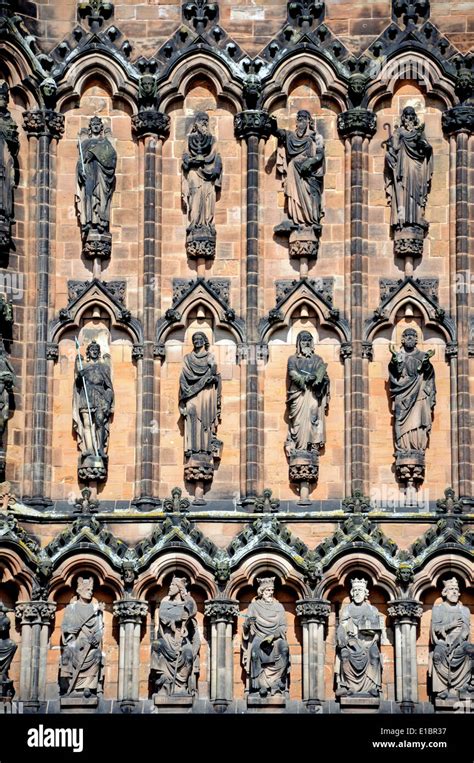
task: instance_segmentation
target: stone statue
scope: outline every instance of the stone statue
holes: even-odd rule
[[[400,120],[401,124],[395,128],[394,132],[384,144],[386,148],[385,169],[385,185],[387,198],[391,207],[391,223],[396,242],[396,253],[400,255],[422,255],[423,239],[428,229],[428,224],[425,219],[425,209],[430,188],[433,167],[432,148],[425,136],[424,127],[417,116],[413,107],[408,106],[403,109]]]
[[[81,481],[100,481],[106,479],[107,469],[110,419],[114,408],[114,393],[111,376],[110,355],[106,354],[102,360],[100,344],[93,340],[87,347],[85,366],[78,349],[75,366],[75,378],[73,396],[73,427],[77,435],[80,451],[78,475]]]
[[[288,387],[286,402],[289,428],[285,449],[290,465],[290,482],[317,482],[319,452],[325,443],[325,417],[330,397],[330,383],[327,371],[327,365],[314,351],[314,339],[309,331],[300,331],[296,340],[296,354],[289,358],[287,367]]]
[[[46,108],[50,109],[54,109],[56,104],[58,86],[55,80],[51,77],[47,77],[41,82],[40,86],[40,90],[43,101]]]
[[[317,132],[315,122],[309,111],[301,110],[297,112],[295,132],[277,128],[275,132],[279,146],[277,161],[277,170],[283,178],[285,195],[287,202],[287,213],[291,222],[276,227],[275,232],[289,235],[290,257],[317,257],[321,227],[320,222],[324,214],[322,199],[325,168],[325,153],[323,136]]]
[[[381,679],[382,668],[380,651],[378,646],[381,632],[380,620],[378,610],[368,602],[369,591],[365,580],[354,578],[351,582],[351,602],[342,609],[336,635],[336,667],[337,685],[336,696],[340,697],[354,695],[379,697],[382,688]]]
[[[398,352],[390,345],[392,356],[389,366],[389,382],[393,408],[395,431],[396,470],[398,478],[411,484],[415,481],[421,482],[424,477],[425,456],[432,420],[432,412],[436,400],[435,371],[429,359],[434,355],[433,349],[425,352],[415,349],[418,341],[415,328],[406,328],[401,337],[402,349]]]
[[[138,100],[140,109],[155,109],[158,95],[157,80],[154,75],[148,73],[141,76],[139,82]]]
[[[182,371],[180,377],[179,400],[179,411],[184,418],[185,440],[184,449],[186,461],[185,472],[185,480],[199,482],[212,480],[214,468],[214,459],[220,459],[222,443],[216,436],[221,410],[221,377],[218,372],[214,355],[209,352],[209,342],[204,332],[197,332],[192,335],[193,351],[184,357]]]
[[[65,609],[61,629],[63,650],[61,656],[59,676],[60,690],[61,695],[72,695],[87,698],[97,694],[102,679],[103,661],[102,649],[103,627],[103,613],[104,605],[93,598],[93,577],[82,576],[77,579],[76,595]]]
[[[158,622],[158,638],[152,642],[151,667],[157,693],[171,696],[176,695],[194,695],[196,691],[197,677],[199,670],[199,660],[200,638],[196,618],[197,604],[187,590],[186,579],[174,576],[170,584],[168,595],[164,597],[159,606]]]
[[[470,612],[468,608],[460,603],[460,593],[457,579],[453,578],[443,581],[444,587],[442,593],[443,603],[433,606],[431,624],[431,638],[433,645],[431,672],[433,693],[440,699],[458,698],[474,698],[474,644],[469,643],[470,629]]]
[[[289,647],[286,635],[287,631],[286,614],[282,604],[274,598],[274,577],[256,578],[259,584],[257,595],[249,605],[246,621],[244,622],[242,639],[243,657],[243,665],[248,677],[249,694],[259,693],[261,697],[272,696],[278,693],[282,694],[286,691],[290,662]]]
[[[84,252],[86,256],[110,256],[111,237],[109,233],[111,200],[115,187],[116,179],[115,175],[117,159],[117,154],[109,139],[105,134],[103,123],[101,117],[95,116],[90,120],[86,138],[79,136],[79,159],[77,165],[77,180],[76,203],[84,244]]]
[[[6,82],[1,79],[0,84],[0,249],[8,248],[11,240],[11,226],[14,221],[13,209],[14,197],[14,189],[16,185],[16,159],[19,149],[18,129],[8,110],[9,96],[9,90]]]
[[[13,697],[15,693],[13,687],[13,682],[9,677],[9,671],[12,661],[17,650],[17,645],[10,637],[10,630],[11,626],[7,608],[0,601],[0,697]]]
[[[0,339],[0,450],[4,449],[4,436],[10,413],[10,398],[12,389],[16,382],[16,376],[12,365],[6,354],[2,341]]]
[[[220,155],[215,149],[216,140],[210,132],[208,115],[204,112],[199,112],[195,114],[194,123],[188,138],[188,151],[183,154],[182,161],[182,198],[187,209],[189,224],[187,231],[187,240],[186,245],[188,256],[194,258],[214,259],[215,254],[216,231],[214,224],[214,217],[217,191],[221,188],[222,178],[222,161]]]

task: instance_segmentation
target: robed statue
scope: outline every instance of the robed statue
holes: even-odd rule
[[[0,248],[9,247],[11,235],[11,225],[14,221],[14,189],[16,185],[16,165],[19,148],[18,129],[8,110],[9,96],[8,85],[4,80],[0,80]]]
[[[0,450],[4,448],[4,437],[11,409],[10,405],[12,389],[16,382],[16,376],[12,365],[6,353],[3,345],[3,341],[0,340]]]
[[[102,360],[100,344],[93,340],[87,347],[85,364],[78,350],[75,366],[75,376],[73,396],[73,426],[77,436],[78,445],[81,452],[79,460],[79,479],[84,480],[104,480],[107,472],[107,466],[110,420],[114,407],[114,392],[111,375],[110,355],[106,354]]]
[[[8,611],[2,602],[0,602],[0,697],[14,697],[13,681],[9,677],[9,670],[13,659],[17,650],[17,645],[10,637],[10,632],[11,624],[7,613]]]
[[[76,595],[66,607],[61,627],[62,639],[62,650],[59,674],[60,692],[63,696],[67,695],[80,696],[87,698],[97,695],[98,690],[101,685],[103,665],[102,645],[103,633],[103,611],[104,605],[93,598],[93,578],[85,575],[79,577],[77,581]]]
[[[257,693],[262,697],[273,696],[277,694],[284,694],[287,688],[290,659],[287,637],[287,624],[286,615],[283,605],[274,598],[274,577],[256,578],[259,585],[256,596],[250,603],[243,628],[242,641],[242,662],[248,677],[248,686],[249,694]]]
[[[79,159],[77,163],[77,180],[76,203],[83,237],[87,238],[88,234],[93,231],[97,234],[108,233],[110,225],[110,211],[112,196],[115,188],[117,156],[115,149],[109,139],[105,134],[103,122],[100,117],[95,116],[90,119],[87,137],[79,140]]]
[[[218,372],[215,357],[209,350],[209,341],[203,332],[198,331],[192,335],[193,351],[185,356],[179,382],[179,410],[184,419],[184,452],[186,460],[186,480],[207,480],[212,478],[213,458],[220,458],[220,449],[222,444],[217,438],[217,430],[221,412],[221,377]]]
[[[215,247],[216,233],[214,222],[216,199],[216,195],[222,184],[222,162],[220,154],[216,150],[216,140],[210,131],[208,115],[204,112],[199,112],[195,114],[193,126],[189,135],[187,149],[182,158],[182,198],[187,211],[189,224],[187,230],[187,252],[189,257],[212,259],[215,255]]]
[[[474,698],[474,644],[469,642],[470,630],[470,610],[460,602],[460,594],[458,581],[455,577],[443,581],[444,585],[442,592],[443,603],[433,606],[431,624],[431,640],[434,646],[431,667],[432,687],[434,695],[440,699],[457,699]]]
[[[434,354],[433,349],[426,352],[416,349],[418,338],[415,328],[407,328],[403,332],[401,340],[402,348],[398,352],[390,345],[392,356],[389,366],[389,381],[394,419],[394,432],[397,470],[401,479],[423,480],[425,454],[432,423],[432,411],[435,405],[436,399],[435,372],[430,359]]]
[[[187,590],[186,579],[174,575],[170,583],[168,595],[164,597],[159,606],[157,638],[152,641],[151,662],[152,679],[158,695],[187,695],[192,696],[196,693],[199,664],[200,637],[196,618],[197,604]]]
[[[381,681],[382,667],[379,646],[381,631],[380,619],[378,610],[368,602],[369,591],[365,580],[354,578],[351,582],[350,598],[351,602],[342,609],[336,634],[336,664],[335,668],[337,685],[336,696],[362,695],[366,696],[379,697],[382,686]]]
[[[290,481],[315,481],[317,477],[318,454],[325,444],[325,419],[330,397],[330,382],[327,372],[327,364],[314,351],[314,339],[309,331],[301,331],[296,338],[296,353],[289,358],[287,368],[287,380],[288,386],[286,403],[289,429],[285,446],[285,450],[290,463]]]

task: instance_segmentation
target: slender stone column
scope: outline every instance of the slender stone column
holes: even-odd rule
[[[30,601],[17,604],[15,610],[16,617],[20,620],[21,636],[20,685],[19,699],[28,705],[39,707],[39,702],[45,698],[46,680],[46,667],[49,636],[49,626],[56,610],[56,603],[45,601]]]
[[[123,599],[114,603],[113,611],[119,622],[119,674],[118,699],[126,702],[133,703],[139,700],[140,631],[142,622],[148,611],[148,605],[145,601],[134,599]]]
[[[471,413],[469,382],[469,295],[471,282],[470,267],[469,195],[470,191],[469,176],[469,139],[474,131],[474,105],[458,105],[442,113],[442,124],[445,135],[454,136],[456,151],[455,181],[456,185],[456,239],[455,243],[456,259],[456,318],[458,347],[457,370],[457,411],[459,492],[460,498],[473,495],[472,476],[470,419]]]
[[[211,630],[211,665],[210,698],[217,712],[224,712],[233,698],[233,662],[232,633],[233,625],[239,611],[239,606],[237,600],[216,598],[205,602],[205,615],[210,618]]]
[[[423,607],[418,601],[409,599],[390,601],[387,612],[394,622],[395,634],[395,663],[396,685],[396,699],[400,704],[402,712],[409,713],[413,712],[415,705],[418,701],[418,687],[416,645],[416,635],[417,625],[423,612]]]
[[[297,601],[296,606],[296,613],[300,620],[303,632],[303,701],[307,703],[308,710],[312,710],[325,699],[324,674],[325,652],[324,632],[330,612],[330,604],[327,600],[310,598]]]
[[[273,121],[268,112],[261,110],[248,110],[237,113],[234,119],[235,136],[239,139],[245,139],[247,146],[246,241],[246,324],[248,348],[247,356],[246,391],[246,498],[255,498],[261,490],[261,477],[259,469],[260,425],[261,401],[259,393],[258,366],[257,362],[258,348],[259,280],[259,222],[258,218],[259,190],[259,149],[260,139],[266,141],[271,134]]]
[[[37,295],[36,310],[36,332],[35,339],[33,404],[31,430],[32,434],[31,457],[31,483],[32,498],[27,502],[40,506],[47,506],[51,502],[45,495],[45,491],[50,465],[46,463],[46,457],[48,441],[47,428],[48,404],[47,339],[51,270],[51,241],[53,237],[53,227],[54,211],[53,207],[54,193],[53,172],[57,142],[64,134],[64,115],[51,110],[36,110],[24,112],[24,128],[30,141],[36,141],[36,208],[35,212],[36,228],[36,291]]]
[[[376,116],[374,112],[360,108],[354,108],[339,114],[337,123],[340,136],[350,142],[350,177],[345,181],[350,183],[350,197],[351,219],[350,227],[351,283],[350,317],[352,333],[351,384],[351,437],[352,493],[358,489],[367,495],[368,489],[369,441],[368,410],[368,367],[369,357],[363,343],[365,308],[367,304],[368,269],[368,149],[369,140],[376,132]]]
[[[144,346],[141,373],[141,415],[141,440],[138,444],[137,460],[139,468],[136,505],[152,508],[157,504],[156,494],[159,482],[159,458],[153,458],[159,432],[156,424],[159,408],[159,380],[155,383],[154,341],[158,302],[161,292],[161,278],[162,246],[161,235],[162,207],[162,146],[169,133],[169,116],[156,110],[143,110],[133,117],[132,126],[135,134],[143,149],[143,185],[144,189],[143,240],[143,306]]]

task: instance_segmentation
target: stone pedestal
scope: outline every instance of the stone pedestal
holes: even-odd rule
[[[425,474],[425,451],[397,451],[395,454],[395,463],[397,478],[400,482],[404,482],[410,484],[419,483],[423,482]]]
[[[394,251],[396,256],[405,258],[406,257],[411,258],[422,257],[423,253],[423,244],[428,228],[427,222],[425,226],[408,226],[394,231]]]
[[[193,704],[193,696],[189,695],[178,695],[180,694],[164,695],[154,694],[153,699],[154,705],[159,708],[165,709],[176,708],[190,708]]]
[[[107,476],[107,458],[98,456],[91,454],[81,454],[78,459],[78,480],[85,483],[92,482],[102,482],[106,480]]]
[[[95,230],[90,230],[86,236],[83,243],[83,254],[86,259],[99,259],[101,260],[110,258],[112,245],[112,237],[110,233],[101,233]]]
[[[215,229],[209,226],[195,227],[187,227],[186,248],[187,255],[191,259],[195,259],[214,260],[216,251],[216,233]]]
[[[289,455],[289,481],[295,483],[305,482],[312,483],[316,483],[318,478],[319,470],[319,454],[317,451],[299,450],[292,450]]]
[[[360,713],[374,713],[378,712],[380,705],[380,698],[360,695],[349,695],[340,697],[341,712]]]
[[[434,703],[435,710],[438,712],[449,713],[453,713],[474,714],[474,699],[459,699],[452,697],[445,699],[435,698]]]
[[[148,605],[145,601],[134,599],[124,599],[114,603],[114,615],[118,618],[120,631],[119,644],[119,672],[118,699],[125,701],[138,701],[139,697],[140,632],[142,622],[148,611]]]
[[[396,698],[404,712],[412,712],[412,708],[418,701],[418,686],[416,648],[416,628],[423,611],[422,605],[415,600],[403,599],[389,602],[388,613],[394,622],[395,640],[395,658]]]
[[[247,694],[247,707],[259,708],[263,709],[277,707],[286,707],[287,698],[286,695],[280,694],[272,696],[262,697],[258,694]]]
[[[72,695],[65,696],[60,698],[60,703],[61,709],[73,710],[75,712],[80,712],[84,710],[95,710],[98,706],[99,702],[99,698],[95,695],[88,697],[84,697],[83,694],[76,696]]]
[[[210,682],[210,697],[216,710],[225,710],[228,704],[233,700],[233,663],[232,632],[233,624],[238,615],[239,609],[238,601],[230,599],[217,599],[205,601],[205,615],[209,618],[211,626],[211,636],[210,655],[211,659]]]
[[[302,626],[303,636],[303,699],[308,706],[320,704],[324,699],[324,674],[325,652],[324,630],[330,613],[330,603],[322,599],[305,599],[297,601],[296,612]]]
[[[20,683],[19,700],[26,702],[30,702],[34,704],[45,698],[46,676],[46,666],[49,637],[49,627],[56,610],[56,604],[48,601],[30,601],[17,604],[15,610],[16,617],[20,619],[21,634]]]

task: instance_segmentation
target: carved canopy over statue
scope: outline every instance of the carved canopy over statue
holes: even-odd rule
[[[83,481],[105,480],[107,473],[107,455],[109,436],[110,419],[114,406],[114,393],[111,376],[110,356],[106,354],[102,360],[100,346],[96,341],[92,341],[87,348],[85,365],[79,352],[76,357],[75,370],[75,378],[73,396],[73,427],[77,434],[78,443],[81,453],[79,460],[79,479]]]
[[[431,676],[433,693],[440,699],[474,698],[474,644],[469,642],[470,630],[470,610],[461,604],[459,586],[457,579],[453,577],[444,581],[444,587],[442,593],[443,603],[433,607],[431,625],[431,639],[433,644]]]
[[[277,170],[283,178],[285,195],[287,202],[287,213],[291,223],[277,226],[276,232],[285,233],[285,227],[290,234],[290,257],[317,257],[319,238],[321,231],[320,221],[324,213],[322,199],[325,168],[325,153],[323,136],[317,132],[315,122],[308,111],[301,110],[297,112],[295,132],[278,128],[275,132],[279,146],[277,162]]]
[[[425,210],[430,189],[433,170],[432,148],[425,136],[424,127],[417,116],[413,107],[409,106],[402,110],[400,124],[386,142],[385,183],[387,198],[391,207],[391,224],[398,242],[396,252],[401,255],[405,254],[418,255],[422,253],[423,238],[428,228],[428,224],[425,219]]]
[[[105,134],[102,119],[95,115],[89,122],[88,137],[79,139],[79,158],[76,171],[77,177],[76,203],[84,244],[84,251],[87,256],[104,257],[110,255],[110,211],[112,196],[115,188],[117,156],[115,149],[109,139]]]
[[[84,575],[77,579],[77,596],[72,599],[65,609],[61,628],[63,649],[61,659],[59,677],[61,695],[81,696],[87,698],[97,694],[102,678],[103,662],[102,650],[103,626],[103,603],[99,603],[93,597],[93,578]]]
[[[11,626],[6,607],[0,601],[0,697],[14,697],[13,681],[9,677],[9,670],[13,659],[17,649],[17,645],[10,637],[10,630]]]
[[[9,96],[8,85],[4,80],[0,80],[0,250],[9,247],[11,236],[11,226],[14,221],[13,209],[14,197],[14,189],[16,185],[16,159],[19,149],[18,129],[8,110]]]
[[[214,222],[216,195],[222,184],[222,162],[220,154],[215,151],[216,138],[210,132],[208,115],[204,112],[199,112],[195,114],[193,126],[188,137],[188,151],[183,154],[182,161],[182,197],[187,210],[189,223],[187,230],[187,252],[189,257],[211,259],[215,256],[216,232]]]
[[[381,681],[382,668],[379,647],[381,628],[378,610],[368,602],[369,591],[365,580],[354,578],[351,582],[350,603],[342,609],[336,635],[337,645],[335,670],[337,683],[336,695],[340,697],[351,695],[359,695],[379,697],[382,688]]]
[[[286,614],[282,604],[274,598],[274,577],[256,578],[259,584],[257,595],[249,605],[246,621],[244,622],[242,639],[243,659],[243,666],[248,676],[248,686],[250,695],[257,693],[262,697],[284,694],[286,690],[290,663],[289,648],[287,637],[287,629]]]
[[[316,481],[318,474],[318,455],[325,442],[325,417],[330,397],[330,383],[327,371],[327,365],[314,351],[314,339],[309,331],[301,331],[296,338],[296,353],[289,358],[287,368],[288,383],[287,406],[289,430],[285,448],[290,464],[290,481]]]
[[[399,479],[406,481],[422,481],[424,476],[425,453],[428,443],[428,436],[431,430],[432,414],[436,399],[435,374],[430,358],[434,355],[433,349],[425,352],[416,349],[418,338],[415,328],[408,328],[403,331],[401,342],[402,348],[398,353],[391,344],[390,349],[392,356],[389,366],[389,382],[393,408],[395,432],[396,466]]]
[[[196,690],[197,676],[199,672],[199,659],[200,639],[196,617],[197,609],[196,602],[188,592],[185,578],[174,576],[170,584],[168,595],[164,597],[159,606],[157,639],[152,642],[151,668],[157,694],[194,696]]]
[[[193,351],[184,357],[182,371],[180,377],[179,400],[179,410],[184,419],[185,427],[184,448],[186,461],[185,478],[192,481],[207,481],[212,479],[215,459],[219,459],[222,444],[216,437],[221,410],[221,377],[218,371],[214,355],[209,352],[209,342],[204,332],[195,332],[192,337]]]

